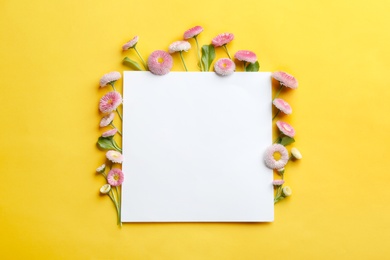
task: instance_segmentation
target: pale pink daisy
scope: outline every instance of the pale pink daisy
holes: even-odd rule
[[[274,180],[273,183],[274,186],[280,186],[284,184],[286,182],[283,180]]]
[[[278,108],[281,111],[286,114],[290,114],[292,113],[292,109],[290,105],[287,102],[280,98],[277,98],[273,100],[273,103],[277,109]]]
[[[156,51],[155,51],[149,56],[148,61],[148,65],[149,69],[153,74],[160,75],[164,75],[168,73],[169,73],[172,68],[173,64],[173,60],[170,54],[169,53],[162,50],[158,50]]]
[[[104,75],[102,77],[100,80],[100,87],[104,87],[109,84],[113,84],[113,83],[121,78],[121,74],[119,72],[115,71],[113,72],[111,72]]]
[[[273,78],[280,82],[280,84],[290,88],[295,89],[298,87],[298,82],[295,78],[295,77],[285,72],[281,71],[276,71],[278,72],[274,72],[272,75]]]
[[[110,113],[116,109],[122,102],[122,98],[120,94],[119,93],[115,91],[112,91],[108,93],[101,98],[99,104],[99,108],[102,113]]]
[[[234,57],[240,61],[252,63],[255,63],[257,61],[257,57],[255,53],[251,51],[245,50],[240,50],[235,53]]]
[[[230,42],[234,39],[234,35],[231,33],[222,33],[213,38],[212,43],[214,46],[215,47],[219,47],[225,45]]]
[[[96,172],[100,173],[104,172],[104,171],[106,167],[106,166],[107,165],[103,164],[97,168],[96,171]]]
[[[194,26],[196,27],[191,28],[184,32],[183,39],[187,40],[188,39],[193,38],[200,34],[203,30],[203,27],[199,26]]]
[[[214,69],[217,74],[222,76],[226,76],[232,74],[235,70],[235,64],[231,59],[225,58],[220,58],[214,65]]]
[[[102,118],[99,125],[101,127],[105,127],[111,124],[113,120],[115,115],[114,113],[111,113],[107,115]]]
[[[100,188],[100,192],[103,194],[105,194],[109,193],[111,189],[111,185],[110,184],[106,184],[104,185]]]
[[[112,168],[107,175],[107,180],[110,185],[114,187],[119,186],[123,183],[124,178],[124,174],[123,173],[120,169],[116,168]]]
[[[113,136],[119,131],[115,128],[110,130],[109,130],[103,133],[102,136],[103,137],[108,137]]]
[[[264,156],[264,159],[266,166],[272,169],[279,169],[284,167],[287,163],[289,159],[289,155],[287,150],[283,145],[279,144],[274,144],[267,148],[267,149]],[[275,153],[279,153],[281,157],[279,158],[281,159],[276,160],[274,156]]]
[[[191,47],[190,43],[186,41],[176,41],[171,44],[168,49],[169,49],[169,53],[172,53],[184,51],[188,51]]]
[[[127,50],[131,48],[135,47],[135,46],[138,42],[139,38],[140,37],[136,36],[135,37],[122,46],[123,51]]]
[[[113,150],[109,150],[106,154],[106,158],[114,163],[122,163],[123,161],[123,155],[119,152]]]
[[[285,122],[281,121],[277,121],[276,124],[279,130],[285,135],[292,138],[295,136],[295,131],[293,127],[289,124]]]

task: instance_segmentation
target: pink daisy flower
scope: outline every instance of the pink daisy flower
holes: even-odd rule
[[[267,148],[267,149],[264,156],[264,159],[266,166],[272,169],[279,169],[284,167],[287,163],[289,159],[289,155],[287,150],[283,145],[279,144],[274,144]],[[281,156],[279,160],[276,160],[274,156],[275,153],[279,153]]]
[[[255,63],[257,61],[257,57],[255,53],[251,51],[245,50],[239,50],[241,51],[237,51],[235,55],[233,56],[237,59],[244,62]]]
[[[107,115],[102,118],[99,125],[101,127],[105,127],[111,124],[113,120],[115,115],[114,113],[111,113]]]
[[[168,49],[169,49],[169,53],[172,53],[184,51],[188,51],[191,47],[190,43],[186,41],[176,41],[170,45]]]
[[[274,99],[273,103],[277,109],[278,108],[281,111],[286,114],[290,114],[292,113],[292,109],[290,105],[287,102],[280,98],[275,98],[277,99]]]
[[[120,79],[121,78],[121,74],[119,72],[113,71],[115,72],[111,72],[104,75],[102,77],[100,80],[100,87],[104,87],[108,84],[111,84],[116,81]]]
[[[276,124],[278,128],[283,134],[292,138],[295,136],[295,131],[293,127],[287,123],[282,121],[277,121]]]
[[[140,37],[136,36],[135,37],[126,43],[122,46],[123,51],[127,50],[131,48],[135,47],[135,46],[138,42],[139,38]]]
[[[108,137],[113,136],[119,131],[115,128],[110,130],[109,130],[103,133],[102,136],[103,137]]]
[[[187,40],[188,39],[193,38],[200,34],[203,30],[203,27],[199,26],[194,26],[196,27],[191,28],[184,32],[183,39]]]
[[[273,183],[274,186],[280,186],[284,184],[286,182],[283,180],[274,180]]]
[[[122,102],[122,98],[120,94],[119,93],[115,91],[112,91],[108,93],[101,98],[99,104],[99,108],[102,113],[110,113],[116,109]]]
[[[213,38],[212,43],[214,46],[215,47],[219,47],[225,45],[230,42],[234,39],[234,35],[231,33],[222,33]]]
[[[159,50],[155,51],[149,56],[148,61],[148,65],[149,69],[153,74],[160,75],[164,75],[168,73],[169,73],[172,68],[173,64],[173,60],[170,54],[162,50]]]
[[[225,58],[220,58],[214,65],[214,69],[217,74],[222,76],[226,76],[232,74],[235,70],[235,64],[231,59]]]
[[[272,77],[278,81],[283,85],[290,88],[295,89],[298,87],[298,82],[295,78],[295,77],[287,73],[282,71],[277,71],[279,72],[274,72],[272,75]]]
[[[123,155],[119,152],[113,150],[109,150],[106,154],[106,158],[114,163],[122,163],[123,161]]]
[[[117,168],[113,168],[112,171],[111,169],[107,175],[107,180],[110,185],[114,187],[119,186],[123,183],[124,178],[124,174],[123,173],[120,169]]]

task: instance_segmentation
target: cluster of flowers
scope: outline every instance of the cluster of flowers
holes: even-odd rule
[[[151,53],[146,62],[145,62],[137,48],[139,37],[136,36],[125,44],[122,46],[123,52],[133,48],[142,63],[145,70],[148,70],[154,74],[159,75],[164,75],[170,72],[173,66],[173,58],[170,54],[179,53],[184,69],[188,71],[183,55],[183,52],[188,52],[191,48],[190,39],[194,39],[197,47],[198,66],[201,71],[209,71],[212,63],[215,58],[215,48],[222,47],[225,51],[228,57],[229,58],[221,58],[214,63],[214,71],[221,76],[227,76],[231,74],[236,70],[236,66],[228,50],[227,45],[229,43],[234,39],[234,35],[231,33],[222,33],[213,38],[211,44],[202,46],[201,50],[199,49],[198,36],[204,29],[200,26],[196,26],[184,32],[183,40],[173,42],[168,48],[168,52],[163,50],[157,50]],[[244,71],[259,71],[259,65],[256,54],[248,50],[238,50],[234,56],[237,60],[242,62]],[[142,70],[141,66],[135,61],[125,56],[123,63],[136,70]]]
[[[99,126],[102,128],[111,127],[112,129],[105,131],[99,138],[97,144],[100,149],[107,150],[106,155],[107,160],[106,163],[98,167],[96,171],[104,176],[107,183],[100,188],[101,194],[108,195],[114,204],[117,214],[118,225],[121,225],[121,196],[120,187],[124,179],[124,175],[122,171],[119,167],[123,161],[122,150],[113,138],[117,134],[122,135],[121,131],[114,125],[115,112],[122,121],[122,116],[118,108],[122,103],[122,97],[120,93],[115,90],[115,82],[121,78],[121,74],[118,72],[111,72],[104,75],[100,80],[100,87],[103,88],[110,84],[113,90],[104,95],[100,100],[99,105],[99,109],[104,115],[100,122]],[[106,168],[110,168],[107,173]]]
[[[276,125],[279,131],[279,135],[271,146],[267,148],[264,157],[265,165],[271,169],[276,170],[281,178],[272,182],[276,190],[274,201],[275,203],[291,195],[293,190],[288,186],[283,186],[284,182],[285,165],[291,160],[298,160],[302,158],[300,151],[296,147],[291,148],[291,157],[285,146],[286,146],[294,142],[295,130],[290,124],[282,121],[276,121]],[[284,87],[295,89],[298,87],[298,81],[291,75],[282,71],[272,73],[272,78],[278,81],[280,86],[273,100],[273,105],[278,109],[272,120],[274,120],[279,114],[281,112],[287,115],[292,114],[292,108],[286,101],[278,97]],[[280,155],[278,159],[274,158],[276,154]]]

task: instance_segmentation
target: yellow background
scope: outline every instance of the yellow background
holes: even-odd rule
[[[390,151],[389,85],[390,59],[390,1],[341,1],[337,0],[319,1],[288,0],[270,1],[163,1],[159,0],[143,1],[122,0],[110,1],[52,1],[46,0],[26,1],[0,0],[0,7],[0,130],[0,237],[0,258],[5,259],[297,259],[382,259],[390,257],[390,237],[389,175],[388,166]],[[296,144],[304,156],[303,160],[287,166],[286,179],[293,192],[292,196],[275,206],[275,223],[257,224],[196,224],[125,224],[121,229],[116,226],[115,210],[107,197],[99,196],[98,190],[105,180],[94,172],[104,161],[104,153],[96,149],[95,142],[101,131],[98,127],[100,116],[96,107],[100,97],[109,90],[98,88],[98,81],[103,74],[114,70],[123,71],[121,46],[135,35],[141,36],[138,48],[145,58],[155,49],[166,49],[170,43],[181,38],[183,31],[195,25],[202,25],[206,30],[198,37],[202,44],[209,43],[217,33],[232,32],[236,38],[228,46],[232,54],[239,49],[250,49],[258,54],[262,71],[285,70],[297,77],[300,83],[298,90],[284,92],[282,96],[293,105],[293,115],[283,118],[297,129]],[[184,54],[191,71],[196,69],[194,51]],[[174,70],[182,70],[177,55]],[[218,49],[218,58],[225,55]],[[127,55],[136,59],[131,50]]]

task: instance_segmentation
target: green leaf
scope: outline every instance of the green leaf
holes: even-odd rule
[[[295,139],[287,136],[286,136],[284,137],[283,137],[280,143],[285,146],[289,145],[290,144],[295,142]]]
[[[248,63],[250,64],[246,66],[245,71],[248,72],[258,72],[260,67],[259,64],[259,63],[257,60],[256,62],[252,64],[253,63]]]
[[[135,61],[134,61],[127,57],[126,56],[123,60],[123,64],[135,70],[142,70],[142,69],[139,64]]]
[[[201,49],[202,49],[202,54],[201,61],[203,65],[204,69],[204,71],[209,71],[210,67],[212,63],[215,58],[215,49],[213,45],[211,44],[209,45],[203,45]]]
[[[98,138],[97,146],[101,149],[104,150],[115,150],[121,152],[122,152],[122,149],[120,149],[115,141],[112,136],[110,137],[102,137],[102,136]]]

